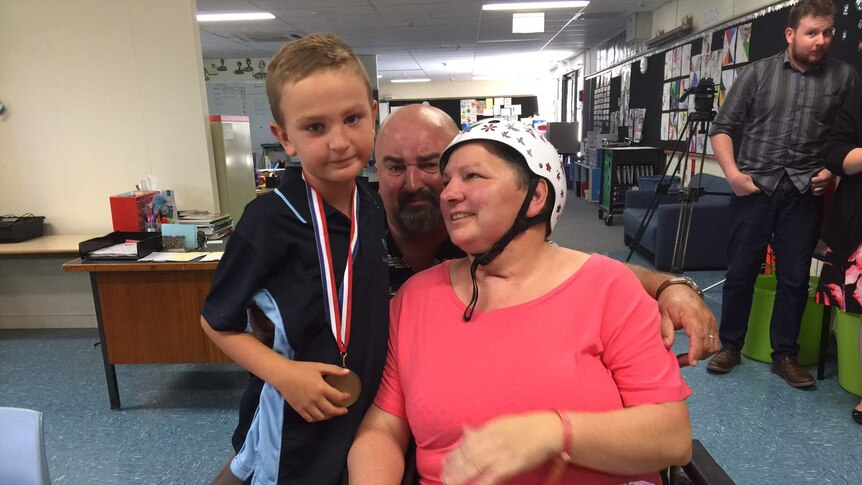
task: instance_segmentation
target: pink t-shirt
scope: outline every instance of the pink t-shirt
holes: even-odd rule
[[[423,484],[439,484],[443,458],[460,442],[464,425],[475,427],[501,415],[553,409],[587,411],[611,410],[642,404],[684,400],[691,392],[682,379],[674,355],[663,347],[659,329],[659,315],[656,303],[645,292],[634,275],[619,262],[593,254],[579,270],[559,286],[533,301],[474,314],[470,322],[463,322],[464,305],[452,290],[449,277],[451,262],[444,262],[409,279],[392,301],[390,311],[390,343],[385,370],[375,404],[387,412],[407,420],[417,443],[417,465]],[[561,483],[617,484],[645,480],[660,484],[658,473],[637,477],[614,476],[580,467],[569,467]],[[509,484],[541,484],[548,471],[548,464],[513,479]]]

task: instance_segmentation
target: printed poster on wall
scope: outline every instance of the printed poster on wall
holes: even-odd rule
[[[670,51],[665,52],[664,73],[664,80],[667,80],[673,77],[673,50],[668,50]]]
[[[677,140],[678,137],[677,132],[678,118],[679,112],[675,111],[670,113],[669,121],[668,126],[668,136],[669,140]]]
[[[678,112],[677,123],[677,137],[683,136],[687,136],[689,134],[684,131],[688,115],[688,112],[684,111]]]
[[[735,77],[735,69],[728,69],[723,71],[722,70],[721,85],[719,92],[719,106],[723,105],[727,94],[730,90],[733,84]]]
[[[670,89],[671,83],[667,82],[663,84],[662,103],[662,109],[663,111],[671,109],[670,102]]]
[[[686,70],[690,68],[691,62],[691,44],[687,44],[682,46],[681,63],[681,69],[680,76],[685,76],[689,71]]]
[[[642,140],[643,128],[645,118],[646,110],[645,108],[635,108],[631,110],[631,115],[633,130],[633,134],[632,138],[633,142],[638,143]]]
[[[471,124],[477,122],[478,107],[478,103],[476,99],[460,99],[461,124]]]
[[[745,63],[749,62],[750,43],[751,35],[751,23],[738,26],[736,40],[735,63]]]
[[[682,48],[678,47],[673,49],[672,53],[673,73],[673,78],[681,76],[682,64]]]
[[[689,86],[689,79],[682,79],[678,81],[679,83],[679,95],[681,98],[683,94]],[[680,100],[678,104],[678,108],[682,110],[688,110],[689,98],[688,96],[685,100]]]
[[[706,134],[696,133],[696,135],[691,139],[689,149],[690,153],[695,154],[702,154],[704,149],[704,143],[707,136]]]
[[[679,109],[679,81],[677,80],[670,83],[670,109],[674,110]]]
[[[719,84],[721,80],[721,70],[722,62],[724,55],[724,49],[720,49],[711,52],[710,56],[709,69],[709,75],[704,74],[702,78],[711,77],[715,84]]]
[[[669,114],[670,113],[662,113],[661,119],[660,130],[660,136],[661,140],[666,141],[668,140]]]
[[[731,27],[724,32],[724,46],[725,56],[722,65],[725,66],[732,65],[736,63],[735,57],[736,51],[737,27]]]
[[[695,55],[691,57],[689,73],[689,86],[698,86],[701,75],[702,69],[701,63],[702,55]]]

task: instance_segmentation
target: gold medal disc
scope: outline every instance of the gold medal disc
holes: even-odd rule
[[[361,381],[357,374],[350,370],[349,373],[344,375],[327,375],[323,378],[327,383],[339,391],[349,393],[351,397],[337,404],[344,407],[349,407],[357,401],[361,392]]]

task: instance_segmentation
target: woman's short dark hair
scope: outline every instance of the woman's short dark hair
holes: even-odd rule
[[[809,15],[814,17],[831,16],[834,18],[836,11],[835,5],[832,0],[801,0],[790,9],[788,20],[788,27],[794,30],[798,28],[800,20],[804,17]]]
[[[494,155],[506,162],[513,170],[515,174],[515,179],[519,189],[528,189],[531,178],[539,178],[536,174],[532,173],[527,166],[527,162],[522,154],[514,148],[502,143],[494,141],[478,141]],[[548,188],[548,195],[542,212],[553,210],[555,199],[554,188],[550,183],[546,181]]]

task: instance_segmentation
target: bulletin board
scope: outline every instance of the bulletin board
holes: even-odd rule
[[[787,47],[784,33],[791,5],[782,8],[770,7],[761,11],[724,24],[714,30],[648,55],[645,59],[646,70],[642,73],[640,60],[606,70],[586,79],[585,86],[584,131],[597,130],[606,133],[612,130],[615,110],[621,124],[632,123],[631,113],[638,109],[646,110],[640,144],[673,150],[689,112],[694,110],[692,96],[684,103],[679,103],[679,95],[686,89],[698,83],[701,77],[712,77],[719,88],[715,101],[718,110],[740,70],[752,62],[777,54]],[[829,56],[851,63],[862,74],[862,1],[836,0],[835,34]],[[703,136],[698,136],[689,148],[698,154],[703,150]],[[628,103],[628,115],[621,112],[624,102]],[[615,86],[620,86],[620,92],[612,92]],[[707,154],[712,150],[707,141]]]
[[[432,106],[440,109],[448,114],[459,127],[462,125],[462,101],[476,101],[481,100],[485,101],[489,97],[465,98],[419,99],[390,101],[390,107],[396,107],[425,102]],[[536,96],[509,96],[501,97],[497,96],[490,99],[497,99],[512,100],[508,106],[520,106],[521,113],[518,118],[532,117],[538,115],[538,100]],[[490,117],[478,112],[476,116],[476,121]]]
[[[224,115],[245,115],[249,117],[252,149],[256,160],[260,159],[262,155],[261,144],[278,143],[270,130],[272,119],[264,82],[251,83],[225,82],[206,82],[208,105],[210,113]]]

